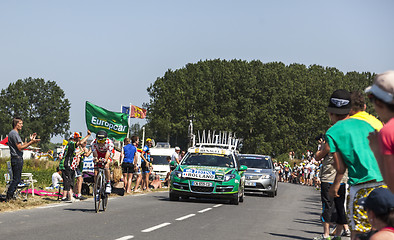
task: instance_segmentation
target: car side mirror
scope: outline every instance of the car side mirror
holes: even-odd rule
[[[178,165],[176,161],[171,161],[170,164],[170,168],[172,172]]]
[[[239,171],[246,171],[247,170],[247,166],[243,165],[241,165],[239,169]]]

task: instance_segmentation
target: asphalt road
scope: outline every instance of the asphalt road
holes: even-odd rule
[[[121,240],[134,239],[169,239],[173,240],[216,239],[270,239],[311,239],[322,232],[322,228],[319,219],[321,208],[319,191],[309,187],[298,185],[280,183],[277,196],[273,198],[256,195],[247,195],[244,202],[237,206],[231,205],[226,201],[193,199],[176,202],[169,201],[167,192],[159,192],[140,195],[132,195],[110,198],[106,212],[95,213],[92,199],[74,203],[60,203],[28,210],[0,213],[0,239],[22,240],[44,240],[48,239],[65,240],[82,239],[86,240],[95,239]]]

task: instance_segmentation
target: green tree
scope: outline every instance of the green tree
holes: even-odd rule
[[[65,98],[64,91],[53,81],[45,81],[39,78],[35,79],[31,78],[27,78],[23,80],[17,80],[16,82],[9,84],[8,88],[1,90],[0,99],[0,135],[7,135],[12,128],[11,124],[13,117],[22,117],[24,124],[21,134],[23,140],[28,138],[29,134],[36,132],[41,139],[40,143],[45,149],[51,138],[57,135],[61,135],[66,134],[70,126],[70,113],[69,115],[70,105],[69,100]]]
[[[187,144],[187,134],[189,119],[194,118],[194,131],[206,129],[235,132],[238,137],[243,138],[243,145],[242,152],[268,154],[276,156],[294,151],[299,155],[307,150],[315,150],[316,144],[315,137],[329,128],[330,124],[326,110],[331,93],[336,89],[342,88],[350,91],[355,90],[361,90],[372,83],[373,74],[352,72],[344,73],[335,68],[315,65],[307,66],[300,64],[291,64],[287,66],[280,62],[264,63],[260,61],[226,60],[214,59],[187,65],[183,68],[175,70],[168,70],[163,77],[160,77],[147,89],[150,97],[150,102],[146,104],[148,111],[146,128],[157,141],[163,141],[170,140],[171,145],[177,145],[185,148]]]

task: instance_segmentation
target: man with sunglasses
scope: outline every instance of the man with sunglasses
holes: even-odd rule
[[[92,149],[94,158],[95,166],[94,168],[95,170],[94,174],[96,179],[96,177],[98,173],[98,167],[104,167],[105,176],[107,180],[107,182],[105,192],[108,194],[112,193],[111,192],[110,177],[110,172],[109,167],[111,160],[110,156],[111,157],[113,153],[114,145],[113,141],[107,138],[107,132],[101,130],[96,133],[96,138],[92,143]]]

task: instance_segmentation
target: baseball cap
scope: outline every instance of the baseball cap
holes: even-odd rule
[[[179,147],[175,147],[175,151],[177,151],[181,149]]]
[[[394,71],[391,70],[386,72],[379,74],[375,76],[373,85],[366,88],[365,91],[367,93],[371,93],[381,100],[389,104],[394,104]]]
[[[392,210],[394,210],[394,195],[390,190],[386,188],[381,187],[376,189],[375,189],[367,196],[369,197],[362,198],[358,200],[358,204],[365,207],[366,208],[372,210],[375,214],[380,215],[386,214],[387,213]]]
[[[341,115],[349,113],[351,108],[351,97],[350,93],[346,90],[342,89],[337,89],[339,90],[334,91],[331,96],[329,102],[329,104],[327,108],[327,112]]]

